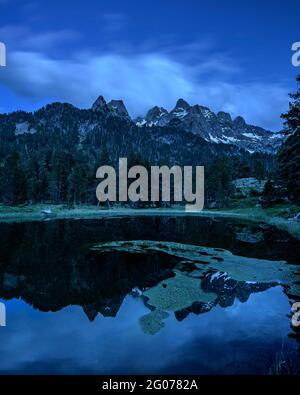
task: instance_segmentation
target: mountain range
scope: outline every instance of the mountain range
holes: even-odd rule
[[[224,146],[230,146],[230,151],[239,151],[235,148],[244,150],[250,153],[259,153],[274,154],[285,140],[287,136],[282,132],[274,133],[257,126],[247,124],[241,116],[232,119],[230,114],[222,111],[215,113],[208,108],[200,105],[189,105],[184,99],[179,99],[173,109],[169,112],[162,107],[156,106],[150,109],[144,117],[131,118],[122,100],[112,100],[107,103],[103,96],[99,96],[92,106],[90,110],[81,110],[69,104],[61,103],[53,103],[33,113],[28,113],[21,111],[0,115],[0,130],[9,123],[9,129],[17,136],[24,134],[32,134],[44,130],[49,132],[58,128],[67,129],[71,127],[79,133],[81,142],[93,131],[101,125],[106,118],[116,118],[123,123],[124,133],[135,125],[139,128],[135,132],[141,136],[146,132],[159,140],[172,144],[180,133],[187,144],[192,134],[198,141],[199,137],[206,142],[219,145],[224,152],[228,151]],[[72,117],[77,113],[76,122],[65,124],[67,113]]]
[[[286,137],[283,133],[273,133],[260,127],[247,124],[241,116],[232,119],[230,114],[225,112],[221,111],[216,114],[207,107],[199,105],[190,106],[185,100],[179,99],[173,109],[169,112],[162,107],[155,106],[148,111],[145,117],[140,117],[135,120],[138,127],[169,126],[175,128],[179,128],[183,130],[200,136],[205,140],[212,143],[221,144],[231,144],[247,150],[251,153],[258,152],[275,153],[281,145]]]
[[[207,108],[200,106],[191,106],[180,98],[174,109],[169,112],[158,107],[151,109],[144,118],[132,119],[129,114],[122,100],[107,101],[100,95],[89,109],[80,109],[68,103],[55,103],[49,104],[34,112],[17,111],[9,114],[0,114],[0,201],[15,204],[22,202],[60,202],[95,203],[96,171],[99,166],[104,165],[118,166],[120,157],[128,157],[128,167],[139,164],[146,166],[154,165],[205,166],[207,201],[217,201],[229,193],[231,179],[246,177],[266,177],[273,168],[276,160],[275,154],[286,137],[283,133],[275,134],[258,127],[249,125],[240,117],[232,120],[229,114],[223,113],[215,114]]]

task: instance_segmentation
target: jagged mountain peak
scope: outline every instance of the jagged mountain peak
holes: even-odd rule
[[[217,113],[217,117],[220,122],[225,125],[226,124],[232,124],[232,118],[230,114],[226,112],[222,111],[220,111]]]
[[[141,127],[144,126],[153,126],[157,125],[161,126],[165,126],[165,124],[169,122],[166,120],[166,116],[168,116],[168,112],[165,108],[157,106],[153,106],[147,113],[145,117],[140,117],[136,118],[135,122],[137,126]]]
[[[178,99],[175,106],[173,110],[172,110],[173,112],[179,109],[181,109],[188,110],[190,107],[189,103],[183,99],[181,98],[179,99]]]
[[[150,109],[147,113],[146,118],[147,120],[152,121],[158,117],[160,117],[165,114],[168,114],[168,111],[162,107],[154,106],[154,107]]]
[[[105,100],[103,96],[101,95],[100,95],[93,104],[92,106],[92,110],[97,111],[101,111],[106,108],[107,105]]]
[[[129,118],[129,115],[127,110],[124,104],[123,100],[111,100],[107,105],[108,108],[116,115]]]
[[[215,113],[207,107],[198,104],[191,106],[183,99],[179,99],[176,104],[173,110],[169,113],[160,107],[156,106],[151,109],[144,118],[139,118],[136,122],[136,126],[146,126],[150,127],[157,126],[168,126],[172,128],[178,128],[184,131],[198,135],[208,142],[220,144],[229,144],[234,145],[249,151],[250,153],[257,152],[275,153],[286,137],[279,135],[275,138],[274,134],[260,127],[247,124],[243,117],[238,116],[233,120],[229,113],[222,111]]]
[[[274,154],[287,137],[283,133],[276,134],[257,126],[249,125],[240,115],[233,120],[229,114],[223,111],[215,113],[207,107],[199,105],[189,105],[184,99],[179,99],[174,109],[169,113],[164,107],[155,106],[148,111],[146,117],[139,117],[134,122],[138,127],[153,128],[157,126],[162,127],[167,127],[174,132],[183,134],[188,133],[200,137],[209,143],[232,145],[250,152],[261,152]],[[107,104],[103,96],[99,96],[90,110],[80,110],[68,103],[53,103],[33,113],[20,112],[12,114],[15,124],[15,135],[32,134],[41,129],[50,130],[63,128],[65,131],[64,118],[69,117],[75,121],[80,113],[82,121],[78,127],[80,139],[84,139],[88,132],[95,129],[99,123],[111,117],[119,118],[119,122],[133,123],[122,100],[111,100]],[[156,133],[154,128],[151,133]],[[90,119],[88,123],[86,117]]]
[[[246,122],[244,118],[241,116],[237,116],[233,121],[234,125],[236,125],[238,127],[242,127],[246,126]]]
[[[130,119],[130,117],[123,101],[124,100],[117,100],[113,99],[107,103],[103,96],[101,95],[100,95],[91,107],[93,111],[98,111],[104,113],[111,114],[115,116],[122,117],[128,119]]]

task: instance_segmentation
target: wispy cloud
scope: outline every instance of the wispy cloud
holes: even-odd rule
[[[33,50],[41,50],[43,51],[47,49],[56,47],[59,44],[61,44],[61,42],[72,41],[74,42],[76,40],[80,37],[80,33],[70,30],[65,29],[53,32],[48,32],[40,34],[33,36],[29,36],[24,42],[24,46]]]
[[[63,44],[67,42],[73,42],[77,40],[81,37],[80,33],[69,29],[65,29],[53,31],[39,32],[40,33],[35,32],[30,28],[28,26],[19,24],[15,25],[5,25],[0,28],[0,36],[2,40],[8,43],[9,47],[15,50],[19,50],[38,51],[43,53],[53,48],[57,49]]]
[[[288,89],[284,83],[246,80],[241,83],[243,71],[238,63],[234,62],[227,53],[213,53],[211,43],[205,41],[184,46],[161,45],[160,49],[150,45],[133,51],[123,48],[119,52],[111,50],[100,53],[79,51],[65,59],[53,57],[47,49],[57,46],[64,40],[76,40],[76,32],[65,30],[58,32],[48,32],[33,35],[30,29],[20,26],[6,26],[5,33],[11,41],[14,37],[24,37],[19,40],[21,50],[14,49],[8,53],[8,65],[0,74],[1,83],[18,95],[34,101],[40,101],[46,98],[69,102],[81,107],[89,107],[100,93],[108,99],[116,98],[124,100],[132,116],[143,115],[151,106],[158,105],[171,109],[179,97],[183,97],[192,104],[200,104],[208,106],[215,111],[228,111],[234,116],[243,115],[247,122],[275,130],[281,127],[280,114],[287,109]],[[104,17],[120,24],[123,19],[114,14]]]

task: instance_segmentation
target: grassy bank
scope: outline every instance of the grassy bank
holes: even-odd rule
[[[105,217],[136,216],[193,216],[216,217],[233,218],[247,221],[260,222],[266,223],[288,232],[300,240],[300,222],[288,220],[300,211],[300,207],[293,205],[280,205],[266,209],[253,205],[253,201],[245,199],[241,202],[234,202],[228,209],[222,209],[204,210],[200,212],[186,212],[183,207],[177,206],[167,209],[160,208],[156,209],[133,209],[116,206],[110,209],[102,208],[94,206],[82,205],[70,209],[63,205],[45,205],[41,204],[37,205],[9,206],[0,205],[0,222],[15,222],[36,221],[56,219],[100,219]],[[43,214],[42,211],[51,209],[51,214]]]
[[[262,222],[277,227],[278,229],[285,230],[298,239],[300,239],[300,221],[291,220],[296,214],[300,212],[300,207],[295,205],[280,204],[271,208],[264,209],[260,207],[253,206],[239,207],[233,207],[226,210],[216,210],[220,215],[224,215],[227,217],[234,217],[243,218],[251,221],[258,222]]]

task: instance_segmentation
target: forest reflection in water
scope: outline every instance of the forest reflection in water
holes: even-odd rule
[[[247,261],[255,263],[259,260],[288,261],[279,270],[285,275],[285,267],[294,268],[300,261],[299,242],[283,231],[264,225],[257,225],[230,220],[221,220],[187,217],[139,217],[92,220],[64,220],[0,225],[0,298],[7,306],[8,325],[1,334],[7,340],[4,352],[10,362],[0,362],[0,372],[24,372],[109,373],[163,372],[198,373],[265,373],[271,363],[272,356],[281,350],[282,344],[296,355],[298,334],[291,328],[289,316],[290,304],[295,298],[284,285],[274,279],[238,277],[231,276],[219,270],[224,258],[222,250],[228,250],[236,256],[253,258]],[[98,253],[90,248],[98,243],[120,242],[125,241],[148,240],[155,244],[154,250],[138,253],[129,246],[122,250],[114,248]],[[43,335],[47,342],[53,342],[53,351],[35,352],[27,361],[13,345],[12,332],[18,337],[23,347],[28,349],[33,346],[29,339]],[[167,249],[174,243],[184,250],[199,248],[206,252],[215,251],[211,258],[215,265],[207,262],[205,254],[196,261],[180,253],[168,253],[162,248],[156,248],[159,243]],[[140,351],[150,353],[149,360],[140,367],[134,362],[130,372],[128,365],[134,345],[130,330],[134,335]],[[62,331],[66,341],[78,349],[78,354],[57,346],[62,340]],[[235,362],[229,362],[216,351],[221,348],[235,354]],[[255,365],[254,360],[262,353],[267,357],[262,366]],[[257,352],[250,361],[247,355],[250,346],[256,348]],[[184,344],[178,345],[178,340],[166,340],[167,334],[172,337],[176,334]],[[90,354],[85,361],[80,360],[79,349]],[[158,365],[155,361],[164,349],[166,354]],[[114,340],[114,352],[107,354],[106,349]],[[99,335],[96,348],[99,352],[95,357],[96,327]],[[180,353],[180,363],[169,355]],[[53,321],[50,328],[46,320]],[[189,359],[194,361],[192,367]]]

